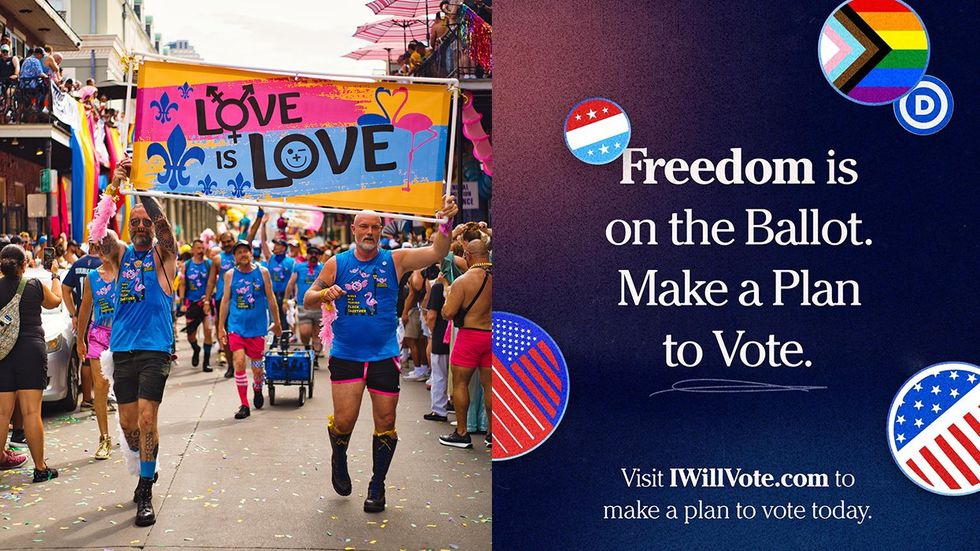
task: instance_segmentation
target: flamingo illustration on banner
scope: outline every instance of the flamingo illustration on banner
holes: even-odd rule
[[[415,153],[425,145],[438,137],[438,133],[432,129],[433,123],[429,117],[421,113],[407,113],[399,118],[399,115],[408,100],[408,89],[404,87],[400,87],[395,93],[404,93],[405,99],[400,105],[394,116],[393,123],[396,128],[409,131],[412,136],[412,141],[408,153],[408,166],[405,186],[402,190],[407,191],[411,191],[411,178],[413,159]],[[428,132],[430,135],[427,139],[416,145],[416,135],[422,132]]]

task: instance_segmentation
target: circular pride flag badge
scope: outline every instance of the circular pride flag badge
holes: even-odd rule
[[[897,0],[850,0],[837,8],[829,17],[822,28],[818,46],[820,63],[825,77],[836,90],[850,100],[864,105],[885,105],[901,97],[918,84],[925,73],[929,58],[929,42],[926,30],[917,13],[904,3]]]
[[[962,362],[948,362],[934,365],[919,371],[903,385],[894,399],[889,412],[887,432],[891,452],[900,469],[914,483],[926,490],[937,494],[954,496],[971,494],[980,490],[980,367]]]
[[[597,165],[607,164],[619,158],[629,142],[631,134],[631,126],[628,116],[618,104],[606,98],[590,98],[579,103],[571,109],[565,121],[564,130],[566,145],[575,157],[588,164]]]
[[[492,393],[492,424],[493,442],[492,457],[494,461],[512,459],[530,452],[539,446],[552,435],[563,417],[568,403],[569,377],[566,363],[556,343],[541,327],[527,319],[511,313],[494,311],[492,315],[492,370],[493,376]]]

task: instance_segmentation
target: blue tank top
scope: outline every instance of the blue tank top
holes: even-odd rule
[[[217,278],[215,296],[215,301],[219,301],[223,298],[224,282],[224,274],[235,266],[235,262],[233,253],[225,253],[223,250],[219,255],[220,260],[217,272]]]
[[[247,338],[264,336],[268,334],[268,303],[261,270],[257,266],[247,273],[243,273],[236,267],[232,273],[231,293],[227,323],[228,332]]]
[[[336,283],[348,293],[335,302],[338,316],[333,325],[334,339],[331,352],[331,356],[354,361],[377,361],[398,356],[399,346],[396,337],[398,318],[396,307],[398,295],[398,281],[391,250],[379,249],[377,254],[372,260],[365,262],[358,260],[351,249],[336,256],[337,268]]]
[[[200,264],[191,259],[185,262],[185,283],[186,287],[185,294],[185,298],[193,302],[201,300],[206,292],[206,287],[211,265],[211,259],[204,259]]]
[[[114,316],[116,297],[116,281],[114,280],[107,282],[98,274],[97,270],[93,270],[86,278],[88,284],[93,298],[92,325],[98,327],[111,327]]]
[[[137,252],[131,244],[124,253],[116,283],[115,315],[110,343],[110,349],[115,352],[152,351],[171,353],[174,342],[172,319],[172,291],[165,290],[159,285],[153,251]]]
[[[320,274],[323,264],[319,263],[314,266],[311,273],[309,262],[295,262],[293,266],[293,272],[297,274],[297,279],[296,283],[297,289],[297,295],[296,299],[298,303],[302,303],[305,293],[312,285]]]
[[[294,259],[284,254],[285,255],[273,255],[268,261],[263,263],[269,271],[274,294],[284,294],[295,263]],[[278,260],[277,256],[281,256],[282,260]]]

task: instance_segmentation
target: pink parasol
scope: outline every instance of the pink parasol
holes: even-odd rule
[[[406,50],[409,37],[414,40],[427,41],[427,32],[425,22],[415,19],[400,20],[396,19],[386,19],[368,23],[357,28],[353,36],[375,43],[395,41],[400,37],[402,38]]]
[[[391,61],[391,53],[396,51],[396,56],[403,52],[403,47],[396,44],[378,44],[361,48],[344,55],[343,57],[358,60],[372,60]]]
[[[422,16],[428,17],[429,14],[433,14],[440,11],[440,5],[442,0],[376,0],[366,4],[375,14],[407,18],[416,18]]]

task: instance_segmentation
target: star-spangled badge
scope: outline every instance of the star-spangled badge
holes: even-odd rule
[[[896,396],[890,409],[888,420],[888,434],[890,450],[900,469],[913,482],[925,490],[938,494],[955,496],[972,494],[980,490],[980,367],[962,362],[949,362],[930,366],[917,373],[903,385]]]
[[[579,103],[572,108],[565,121],[564,130],[566,144],[573,155],[580,160],[588,164],[599,165],[610,163],[620,157],[628,145],[631,134],[631,126],[628,116],[618,104],[606,98],[590,98]]]
[[[556,343],[541,327],[527,319],[511,313],[494,311],[492,315],[492,339],[493,407],[492,416],[493,442],[492,459],[496,461],[516,458],[530,452],[542,444],[554,433],[564,414],[568,402],[569,378],[566,363]]]

